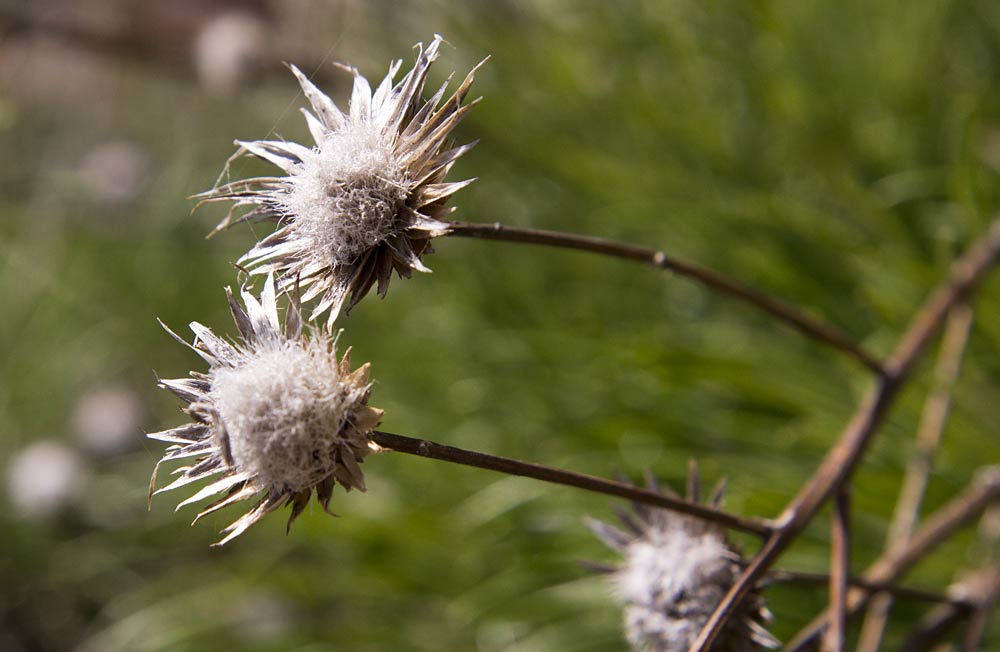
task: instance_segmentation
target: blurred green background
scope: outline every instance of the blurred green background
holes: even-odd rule
[[[231,264],[256,238],[249,227],[204,240],[221,211],[191,212],[187,196],[212,186],[237,138],[307,139],[296,84],[279,62],[296,62],[345,106],[351,80],[330,64],[349,61],[372,79],[437,31],[451,43],[430,75],[432,84],[491,55],[473,90],[485,98],[458,130],[459,141],[482,140],[455,168],[452,178],[480,177],[455,200],[461,219],[575,231],[663,248],[793,302],[842,329],[877,354],[885,354],[931,286],[992,217],[1000,202],[1000,5],[992,0],[658,1],[288,2],[39,0],[0,2],[0,474],[0,648],[6,651],[397,650],[623,651],[619,613],[604,581],[580,568],[579,559],[614,560],[580,523],[584,514],[611,519],[610,498],[396,454],[367,460],[368,493],[334,496],[335,520],[312,506],[286,537],[281,514],[269,518],[223,549],[208,548],[238,508],[188,527],[195,510],[172,511],[180,495],[158,497],[147,514],[145,486],[163,447],[142,435],[183,423],[177,400],[155,388],[155,376],[180,377],[203,363],[160,330],[155,316],[183,334],[192,319],[233,334],[221,287],[236,282]],[[371,360],[385,430],[600,475],[654,473],[677,485],[694,456],[707,482],[730,478],[729,510],[772,517],[812,472],[869,382],[857,365],[729,299],[632,264],[521,245],[441,238],[428,262],[435,274],[394,283],[386,301],[368,298],[341,324],[358,362]],[[928,510],[952,497],[981,465],[999,462],[1000,312],[996,279],[984,286],[970,348],[927,501]],[[855,482],[856,571],[878,554],[930,378],[925,364],[878,437]],[[996,557],[996,548],[971,527],[914,571],[909,583],[942,590],[962,570]],[[822,590],[784,587],[769,592],[777,636],[787,638],[826,602]],[[826,566],[828,519],[823,513],[779,566],[821,572]],[[891,643],[924,609],[905,602],[898,605]]]

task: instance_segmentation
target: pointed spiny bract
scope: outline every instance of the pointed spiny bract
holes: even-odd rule
[[[253,178],[221,185],[198,196],[203,202],[230,201],[234,207],[216,230],[244,221],[273,221],[279,228],[259,242],[239,260],[254,274],[277,273],[279,291],[288,291],[301,282],[304,300],[318,299],[309,318],[313,320],[327,312],[330,325],[342,309],[355,305],[377,284],[378,293],[384,297],[392,272],[407,278],[415,271],[428,272],[420,257],[431,252],[430,239],[448,233],[449,223],[442,220],[453,210],[445,205],[446,199],[473,180],[445,183],[445,177],[455,161],[475,143],[452,148],[447,141],[453,129],[475,103],[462,104],[473,81],[474,68],[449,98],[442,103],[448,81],[425,102],[422,97],[429,68],[438,56],[442,38],[437,35],[425,50],[419,45],[415,66],[397,82],[393,82],[402,62],[397,60],[374,92],[367,80],[352,68],[354,84],[348,112],[344,113],[295,66],[290,67],[313,111],[302,109],[315,144],[312,148],[286,141],[238,141],[238,155],[257,156],[280,168],[287,176]],[[245,207],[248,211],[236,218],[235,212]]]
[[[685,652],[696,639],[700,631],[740,573],[740,555],[727,541],[724,530],[713,524],[687,515],[636,504],[634,513],[620,512],[624,530],[596,520],[588,520],[588,524],[599,538],[623,556],[623,563],[610,572],[617,598],[623,603],[625,636],[634,649],[652,652]],[[714,649],[720,652],[755,652],[780,645],[763,627],[770,617],[759,595],[752,594],[722,634]],[[721,490],[713,494],[713,504],[721,500]],[[653,480],[648,483],[651,490],[659,490]],[[689,498],[698,494],[689,487]]]
[[[367,405],[371,387],[367,362],[352,373],[348,353],[337,360],[333,338],[325,328],[314,331],[311,337],[302,336],[297,295],[291,292],[283,328],[278,313],[273,279],[269,275],[259,299],[244,290],[242,306],[227,288],[233,315],[241,340],[231,344],[196,322],[190,325],[197,339],[189,346],[209,364],[208,373],[191,372],[191,378],[160,380],[160,385],[188,403],[184,411],[194,420],[188,424],[148,436],[171,444],[157,466],[169,460],[195,458],[192,464],[174,471],[178,478],[159,492],[178,488],[209,477],[212,481],[177,507],[221,495],[194,520],[227,506],[256,496],[261,499],[250,511],[225,529],[220,545],[234,538],[271,511],[285,504],[292,505],[289,526],[304,508],[314,490],[326,510],[335,484],[365,490],[364,478],[359,463],[377,448],[368,438],[383,412]],[[154,469],[150,490],[154,487],[157,473]]]

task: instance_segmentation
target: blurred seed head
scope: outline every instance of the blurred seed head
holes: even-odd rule
[[[615,593],[623,605],[625,635],[633,649],[654,652],[682,652],[687,651],[715,609],[740,574],[740,553],[726,540],[725,531],[716,525],[687,515],[635,503],[631,512],[618,513],[625,530],[590,518],[587,523],[599,538],[622,555],[622,563],[609,571]],[[723,633],[715,649],[721,652],[756,652],[781,645],[763,626],[771,618],[758,595],[752,594]],[[721,485],[711,500],[715,505],[722,501]],[[649,489],[659,490],[658,484],[650,478]],[[697,500],[696,491],[689,491],[689,499]]]
[[[78,175],[93,199],[106,206],[113,207],[125,205],[133,200],[142,189],[149,171],[149,156],[136,144],[124,141],[113,141],[100,144],[90,149],[79,163]]]
[[[90,112],[95,107],[107,110],[111,105],[107,100],[114,95],[116,85],[114,72],[94,53],[75,47],[61,39],[50,35],[29,33],[24,35],[11,34],[0,43],[0,83],[9,94],[18,100],[33,104],[49,102],[84,107]]]
[[[979,532],[981,537],[991,544],[995,544],[1000,542],[1000,504],[995,503],[986,508],[979,522]]]
[[[137,436],[143,415],[143,408],[136,393],[129,388],[115,385],[107,385],[87,392],[80,397],[73,411],[71,420],[73,433],[80,444],[86,451],[98,456],[111,456],[131,448],[138,440]]]
[[[280,168],[287,176],[260,177],[222,184],[199,196],[202,202],[232,202],[232,209],[216,230],[244,221],[270,221],[279,226],[239,260],[254,274],[277,273],[279,291],[287,292],[299,283],[304,290],[303,300],[320,299],[310,315],[310,321],[327,312],[330,325],[345,306],[348,310],[365,296],[376,283],[379,295],[384,296],[393,272],[408,278],[414,271],[429,272],[420,257],[431,252],[430,239],[448,233],[449,224],[441,220],[452,211],[444,202],[473,180],[449,183],[444,180],[455,161],[475,143],[451,148],[447,138],[475,102],[462,105],[473,81],[475,68],[442,105],[447,82],[425,102],[422,98],[428,71],[437,58],[442,40],[438,35],[425,50],[419,45],[415,66],[397,82],[393,81],[403,61],[393,61],[385,78],[373,93],[367,79],[351,67],[354,82],[349,111],[345,114],[298,69],[291,66],[313,111],[302,109],[315,144],[311,147],[279,140],[237,141],[240,148],[234,156],[257,156]]]
[[[293,605],[284,595],[257,588],[246,593],[231,605],[231,623],[234,633],[244,641],[253,642],[276,640],[292,627],[295,619]]]
[[[240,334],[238,343],[222,339],[197,322],[190,324],[197,339],[189,346],[209,364],[209,373],[192,372],[190,378],[163,380],[159,384],[188,403],[184,410],[194,421],[148,437],[171,443],[157,467],[168,461],[194,458],[193,464],[175,470],[176,480],[156,493],[172,490],[209,477],[212,482],[177,507],[220,494],[225,494],[197,515],[196,520],[228,505],[259,497],[259,501],[248,513],[223,530],[224,537],[217,545],[224,544],[282,505],[292,505],[289,526],[304,509],[314,491],[326,511],[335,485],[366,490],[360,461],[379,448],[367,438],[380,419],[383,411],[366,406],[370,393],[369,364],[352,371],[348,352],[338,361],[333,336],[326,330],[316,330],[308,337],[303,335],[297,297],[292,294],[283,327],[278,315],[273,279],[268,277],[259,300],[247,291],[242,292],[243,306],[229,293],[230,306]],[[154,469],[151,491],[157,479]]]
[[[957,574],[955,579],[947,590],[947,594],[950,598],[963,601],[969,604],[979,604],[995,590],[995,584],[997,573],[996,565],[992,567],[981,565],[976,567],[963,569]]]
[[[267,47],[267,25],[257,14],[242,10],[231,10],[219,14],[208,21],[197,34],[193,44],[194,63],[199,80],[206,89],[222,95],[232,95],[245,86],[258,71],[264,60]]]
[[[53,516],[72,505],[80,494],[85,480],[85,471],[79,456],[70,448],[57,442],[44,440],[31,444],[13,456],[7,467],[7,489],[13,508],[20,517],[42,519]]]

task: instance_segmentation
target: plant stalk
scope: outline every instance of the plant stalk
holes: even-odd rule
[[[760,519],[743,517],[725,512],[699,503],[645,489],[629,484],[553,468],[541,465],[440,444],[431,441],[378,431],[374,431],[370,439],[383,449],[515,475],[619,497],[688,515],[718,524],[724,527],[765,537],[770,535],[774,530],[770,523]]]
[[[884,374],[882,364],[844,334],[808,315],[796,307],[741,284],[715,271],[669,256],[665,252],[597,237],[568,233],[509,226],[498,223],[473,223],[456,221],[450,223],[450,235],[455,236],[532,244],[577,250],[648,264],[659,269],[668,270],[751,305],[810,337],[847,354],[877,375]]]

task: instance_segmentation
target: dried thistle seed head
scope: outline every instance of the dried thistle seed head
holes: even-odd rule
[[[279,228],[256,245],[239,260],[254,274],[277,273],[279,291],[289,291],[299,282],[304,290],[303,300],[318,299],[309,320],[328,312],[328,324],[363,298],[376,282],[379,295],[385,296],[392,272],[408,278],[413,270],[428,272],[420,257],[431,252],[430,238],[446,234],[450,225],[442,219],[453,210],[444,204],[450,196],[473,181],[445,182],[445,177],[455,161],[475,144],[452,147],[448,141],[451,132],[476,101],[462,104],[472,85],[475,68],[442,104],[448,81],[424,102],[422,97],[428,70],[438,56],[442,38],[437,35],[425,50],[419,43],[414,67],[397,82],[393,82],[402,62],[396,61],[375,91],[356,69],[349,111],[344,113],[295,67],[291,66],[313,111],[302,109],[315,144],[311,147],[284,141],[269,140],[241,142],[234,158],[244,155],[257,156],[279,167],[287,176],[253,178],[220,185],[198,196],[203,202],[233,202],[233,208],[216,230],[244,221],[273,221]],[[236,212],[244,207],[248,211],[237,217]]]
[[[717,525],[687,515],[634,503],[632,512],[618,513],[625,530],[600,521],[588,519],[588,525],[599,538],[623,556],[622,564],[609,570],[616,595],[623,605],[625,634],[633,649],[654,652],[683,652],[688,650],[715,609],[740,574],[740,553],[726,540],[725,531]],[[756,652],[781,645],[763,626],[771,618],[760,596],[752,593],[722,633],[714,649],[723,652]],[[689,489],[689,499],[697,501],[697,481],[693,480]],[[722,501],[722,488],[713,493],[712,503],[716,506]],[[650,489],[659,490],[657,483],[651,477],[648,483]]]
[[[288,527],[306,506],[313,491],[326,511],[335,485],[365,490],[364,479],[359,463],[378,446],[368,440],[383,411],[367,406],[371,386],[368,363],[352,372],[348,353],[337,361],[334,338],[323,328],[303,336],[297,297],[292,293],[283,329],[277,311],[273,278],[269,276],[259,300],[244,290],[242,305],[226,290],[241,340],[233,343],[218,337],[196,321],[190,325],[197,338],[190,347],[210,365],[207,373],[192,372],[190,377],[159,382],[187,403],[184,410],[193,420],[186,425],[147,436],[172,444],[155,468],[150,486],[150,500],[160,465],[169,460],[194,458],[193,464],[176,469],[177,480],[155,493],[172,490],[211,476],[212,482],[181,503],[177,508],[219,494],[225,494],[199,513],[196,519],[239,501],[259,498],[254,508],[224,530],[219,546],[233,539],[270,512],[287,503],[292,506]]]

